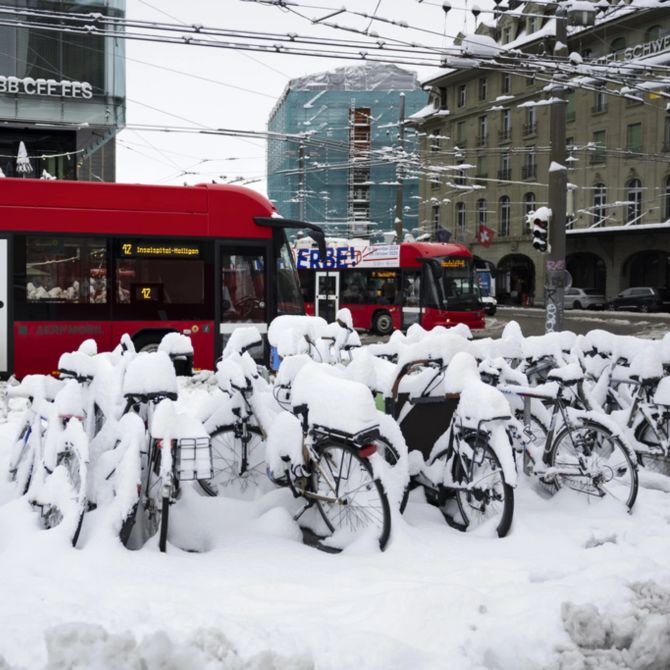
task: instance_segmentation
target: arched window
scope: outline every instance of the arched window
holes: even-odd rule
[[[482,225],[486,225],[487,218],[486,201],[485,199],[479,199],[476,204],[477,222],[478,226]]]
[[[644,38],[644,42],[650,42],[658,40],[660,38],[662,29],[660,25],[655,25],[646,30]]]
[[[641,181],[638,179],[631,179],[626,185],[626,198],[627,202],[626,209],[626,224],[639,223],[642,213],[642,190]]]
[[[499,201],[499,235],[502,237],[509,236],[510,230],[511,209],[510,202],[510,198],[507,196],[502,196]]]
[[[618,37],[612,41],[610,48],[612,53],[626,49],[626,41],[624,37]]]
[[[528,214],[536,209],[536,198],[535,193],[529,192],[524,195],[523,203],[524,201],[524,211],[523,230],[524,234],[530,233],[531,225],[527,217]]]
[[[606,186],[602,183],[596,183],[593,188],[593,226],[597,226],[604,225],[606,218],[606,212],[607,190]]]
[[[664,209],[663,207],[664,214],[664,218],[666,221],[670,219],[670,176],[668,176],[665,181],[664,196]]]

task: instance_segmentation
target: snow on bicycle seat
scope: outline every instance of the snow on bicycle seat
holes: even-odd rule
[[[95,359],[91,356],[80,351],[75,351],[62,354],[58,363],[58,369],[62,375],[75,378],[80,381],[87,380],[91,380],[94,376],[96,365]]]
[[[311,341],[315,341],[324,333],[328,325],[324,318],[312,316],[290,315],[282,315],[275,318],[270,325],[268,331],[268,340],[271,346],[276,348],[279,356],[283,357],[306,352],[307,348],[305,336],[308,336]]]
[[[130,361],[125,374],[123,384],[123,396],[133,395],[137,396],[144,395],[177,394],[177,379],[173,363],[167,353],[160,352],[142,352]]]
[[[17,386],[8,386],[8,397],[31,398],[43,398],[47,400],[53,400],[58,392],[62,387],[62,382],[59,380],[47,375],[34,374],[25,376]]]
[[[562,367],[553,369],[547,376],[547,381],[554,381],[560,384],[569,386],[578,383],[584,379],[584,374],[578,363],[572,363]]]
[[[308,419],[310,423],[348,434],[356,434],[366,430],[372,429],[378,425],[377,411],[373,397],[369,389],[364,384],[343,378],[341,373],[332,367],[324,364],[312,363],[303,367],[296,376],[293,384],[291,401],[294,408],[304,405],[308,406]]]

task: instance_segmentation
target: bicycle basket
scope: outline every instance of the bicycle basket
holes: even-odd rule
[[[210,438],[206,436],[194,438],[182,438],[178,440],[176,455],[176,468],[177,476],[180,481],[187,481],[199,479],[209,479],[213,477],[212,455]]]

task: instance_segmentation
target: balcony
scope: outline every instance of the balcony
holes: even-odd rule
[[[501,180],[510,180],[511,178],[511,168],[503,168],[505,169],[500,169],[498,172],[498,179]]]
[[[530,123],[523,123],[523,133],[524,137],[533,136],[531,135],[536,135],[537,131],[537,122]]]
[[[536,179],[537,175],[537,165],[534,164],[522,165],[522,179],[526,180],[527,179]]]
[[[457,139],[454,143],[456,147],[461,148],[466,148],[467,146],[467,139],[463,138],[465,139]]]
[[[511,141],[511,128],[504,128],[498,131],[499,142],[504,142]]]
[[[488,143],[488,134],[483,134],[485,135],[479,135],[477,138],[477,146],[486,146]]]

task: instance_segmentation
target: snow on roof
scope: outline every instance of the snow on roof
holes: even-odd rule
[[[311,74],[290,80],[286,89],[294,91],[309,90],[343,90],[347,91],[392,90],[418,90],[420,86],[415,72],[403,69],[393,64],[379,63],[366,63],[362,65],[340,67],[333,70]]]

